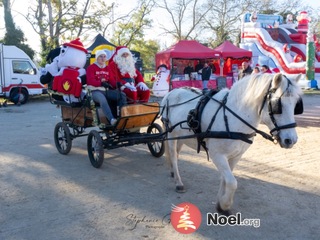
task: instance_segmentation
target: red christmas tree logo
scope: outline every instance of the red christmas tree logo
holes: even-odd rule
[[[199,227],[201,223],[202,218],[200,210],[194,205],[190,203],[186,202],[185,202],[176,206],[172,204],[171,219],[171,223],[175,230],[183,234],[189,234],[195,232]]]

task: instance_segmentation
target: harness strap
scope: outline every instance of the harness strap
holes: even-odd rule
[[[165,140],[177,140],[193,138],[197,137],[204,138],[214,138],[227,139],[240,140],[252,145],[253,141],[249,139],[257,135],[255,134],[257,133],[246,134],[238,132],[234,132],[216,131],[208,131],[210,132],[205,132],[197,133],[190,135],[175,137],[162,139]]]

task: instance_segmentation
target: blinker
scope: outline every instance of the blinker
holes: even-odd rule
[[[297,115],[302,114],[304,110],[303,106],[303,102],[301,97],[300,96],[297,102],[294,110],[294,114]]]
[[[282,109],[281,98],[271,98],[269,101],[268,109],[270,113],[275,114],[282,114]],[[294,115],[298,115],[303,113],[304,109],[303,106],[303,102],[301,97],[299,97],[299,98],[294,109]]]

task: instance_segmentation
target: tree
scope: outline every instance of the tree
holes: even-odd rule
[[[154,71],[155,68],[156,70],[155,61],[155,56],[157,52],[158,52],[160,48],[159,43],[153,40],[143,41],[144,40],[140,40],[133,43],[132,42],[131,49],[134,50],[139,51],[141,55],[142,60],[143,58],[144,66],[145,70],[149,70]]]
[[[144,30],[152,26],[152,21],[148,18],[155,5],[154,0],[142,0],[138,2],[138,6],[129,12],[128,16],[130,17],[120,19],[115,26],[115,30],[113,36],[111,40],[115,45],[122,46],[126,46],[130,49],[140,52],[142,58],[144,62],[144,68],[150,70],[155,70],[155,65],[154,56],[159,50],[159,44],[156,42],[151,40],[149,41],[145,41]]]
[[[115,4],[106,5],[105,1],[99,0],[92,1],[88,0],[79,1],[75,0],[45,0],[47,1],[37,0],[35,4],[30,6],[26,19],[32,26],[35,32],[39,34],[42,52],[42,64],[45,64],[45,58],[50,50],[59,47],[61,43],[81,36],[81,40],[84,41],[94,32],[106,31],[106,29],[111,23],[105,24],[105,16],[111,15]]]
[[[190,39],[194,39],[198,37],[200,33],[199,34],[200,27],[204,19],[207,14],[211,9],[213,5],[211,2],[204,6],[200,5],[201,1],[197,0],[178,0],[173,4],[169,4],[169,0],[163,0],[158,2],[157,6],[165,10],[168,14],[170,18],[173,28],[169,28],[165,26],[160,27],[164,30],[164,33],[171,35],[175,40]]]
[[[1,42],[7,45],[13,45],[18,47],[24,51],[25,51],[28,56],[32,59],[34,58],[35,52],[31,49],[29,45],[25,43],[27,40],[24,36],[24,34],[21,29],[17,29],[13,20],[13,18],[11,12],[11,4],[10,0],[2,0],[1,3],[3,4],[4,12],[5,27],[6,31],[5,35]]]
[[[256,6],[256,1],[250,0],[209,0],[213,6],[210,11],[205,17],[206,23],[203,27],[203,31],[212,32],[211,36],[208,39],[209,45],[213,48],[221,44],[226,40],[236,42],[240,35],[240,27],[241,19],[242,15],[246,13],[254,10]]]
[[[116,25],[116,29],[114,33],[112,38],[113,42],[117,45],[123,45],[128,47],[136,41],[141,41],[144,37],[144,29],[151,27],[152,21],[148,18],[155,4],[154,0],[140,0],[137,7],[128,14],[129,18],[127,19],[121,19]]]

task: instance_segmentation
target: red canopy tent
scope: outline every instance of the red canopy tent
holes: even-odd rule
[[[220,54],[216,51],[203,45],[198,42],[194,40],[181,40],[166,50],[157,53],[156,56],[156,67],[157,67],[162,64],[165,64],[170,70],[171,66],[171,59],[206,59],[219,58]]]
[[[236,63],[239,67],[243,61],[248,61],[250,60],[252,56],[252,52],[241,48],[239,48],[228,41],[226,41],[213,50],[217,51],[224,60],[224,66],[223,71],[224,75],[228,75],[227,74],[232,72],[232,65]]]

